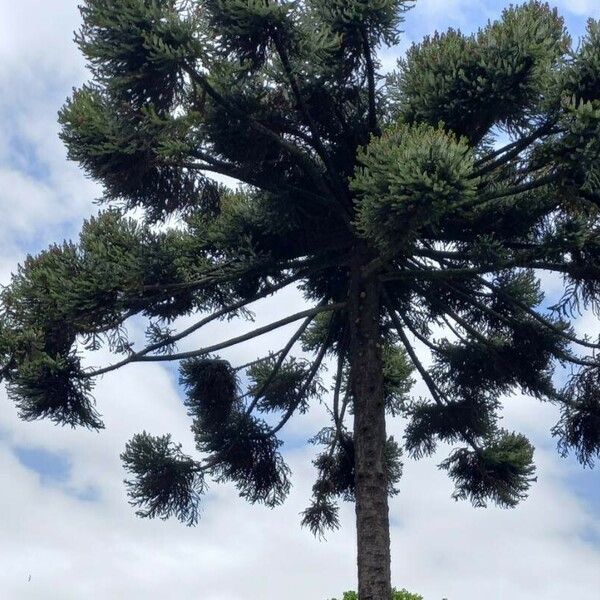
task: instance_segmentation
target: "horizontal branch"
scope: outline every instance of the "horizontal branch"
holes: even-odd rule
[[[459,290],[453,286],[446,283],[444,285],[467,300],[471,305],[488,314],[504,322],[510,326],[519,325],[518,321],[513,318],[503,315],[474,299],[467,293]],[[596,367],[600,367],[600,362],[578,357],[568,352],[558,352],[553,354],[553,356],[560,361],[573,363],[581,366]],[[564,334],[561,334],[563,338],[568,339]]]
[[[306,317],[324,312],[328,312],[338,310],[344,307],[346,303],[336,303],[325,306],[317,307],[296,313],[285,318],[247,333],[213,345],[193,351],[172,354],[160,355],[135,354],[120,362],[95,371],[90,371],[85,374],[86,377],[93,377],[113,371],[127,364],[143,362],[163,362],[174,361],[205,356],[212,353],[252,339]]]
[[[504,300],[516,306],[530,316],[543,325],[549,330],[576,344],[592,349],[600,349],[600,344],[589,342],[570,334],[557,326],[545,318],[536,311],[532,309],[525,304],[506,293],[497,286],[489,282],[482,278],[478,278],[478,281],[484,286],[491,290]]]
[[[585,347],[597,350],[600,349],[600,344],[587,341],[577,337],[560,328],[533,309],[504,291],[494,284],[477,275],[476,280],[481,286],[486,287],[505,301],[515,306],[533,318],[549,330],[569,341]],[[519,266],[544,270],[550,270],[556,272],[569,272],[568,265],[563,263],[550,263],[532,262],[528,265],[514,265]],[[446,264],[444,256],[440,252],[438,260],[442,264]],[[453,290],[460,293],[471,301],[470,296],[451,286]],[[488,308],[484,305],[478,305],[481,310],[483,307]]]
[[[549,174],[521,185],[519,185],[509,188],[489,193],[477,199],[475,208],[479,208],[481,204],[485,204],[491,201],[501,199],[507,197],[514,196],[543,187],[555,182],[559,179],[557,174]]]

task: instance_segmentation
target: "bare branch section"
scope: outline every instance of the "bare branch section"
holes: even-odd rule
[[[296,313],[285,318],[247,333],[213,345],[193,351],[172,354],[160,355],[135,354],[120,362],[101,369],[86,372],[86,378],[94,377],[108,373],[131,363],[176,361],[186,359],[205,356],[217,351],[239,344],[304,318],[326,312],[336,311],[344,307],[346,303],[335,303],[324,306],[321,306]]]

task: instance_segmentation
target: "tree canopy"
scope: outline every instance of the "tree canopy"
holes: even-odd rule
[[[600,23],[590,20],[585,38],[574,44],[556,10],[537,0],[506,8],[500,17],[469,36],[457,30],[437,33],[412,46],[391,74],[383,75],[378,51],[398,42],[404,13],[412,4],[401,0],[86,0],[81,8],[83,24],[75,39],[91,70],[91,81],[73,93],[59,115],[69,157],[103,185],[106,208],[85,223],[78,240],[55,245],[25,260],[1,294],[0,372],[23,420],[48,418],[59,424],[100,429],[103,425],[91,395],[96,377],[135,362],[180,361],[182,389],[200,456],[187,456],[170,436],[144,432],[134,437],[123,453],[131,500],[141,516],[197,521],[199,500],[209,481],[232,481],[247,500],[274,506],[284,501],[291,484],[279,434],[290,419],[316,402],[326,402],[332,419],[313,439],[324,447],[316,459],[315,495],[302,520],[315,534],[338,525],[337,499],[354,500],[364,475],[375,474],[383,493],[395,493],[400,476],[402,448],[414,458],[432,454],[441,441],[455,446],[442,465],[456,484],[455,496],[481,507],[491,501],[509,508],[525,497],[534,478],[533,447],[524,435],[500,427],[501,397],[517,390],[558,406],[562,416],[553,431],[562,454],[572,453],[589,467],[600,454],[599,339],[577,335],[572,322],[582,310],[600,310]],[[176,344],[218,319],[251,319],[250,304],[295,284],[303,293],[308,308],[234,338],[181,352]],[[291,323],[300,323],[290,341],[248,365],[230,365],[218,352]],[[147,319],[147,346],[135,348],[126,327],[133,316]],[[403,441],[385,437],[384,411],[407,419]],[[120,357],[113,364],[93,368],[86,356],[104,346]],[[549,274],[560,278],[563,294],[550,308],[543,304]],[[323,367],[330,359],[336,364],[332,393],[323,382]],[[413,377],[427,385],[429,397],[409,398]],[[188,328],[178,328],[178,318],[200,315]],[[566,372],[566,386],[557,386],[556,366]],[[422,359],[422,347],[431,352],[431,365]],[[374,512],[388,516],[383,499]]]

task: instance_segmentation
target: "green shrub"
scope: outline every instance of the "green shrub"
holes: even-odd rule
[[[392,600],[423,600],[423,597],[420,595],[411,593],[404,589],[400,590],[393,589],[393,596]],[[356,592],[352,591],[348,591],[343,594],[342,600],[358,600],[358,596]]]

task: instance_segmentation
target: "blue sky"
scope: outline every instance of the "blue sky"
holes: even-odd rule
[[[208,600],[322,600],[354,585],[354,535],[351,505],[343,507],[343,529],[321,544],[300,528],[298,514],[307,503],[314,474],[310,462],[313,449],[296,441],[309,437],[320,427],[322,414],[315,410],[294,422],[288,436],[297,442],[288,446],[296,486],[286,506],[274,511],[245,505],[230,486],[211,487],[200,526],[192,530],[172,522],[149,522],[136,519],[126,501],[118,456],[126,440],[143,429],[156,434],[170,432],[191,451],[193,444],[173,373],[156,365],[141,365],[102,380],[95,393],[108,428],[101,434],[58,428],[46,423],[22,423],[0,388],[0,475],[3,492],[0,502],[0,587],[7,598],[182,598],[202,597]],[[401,495],[391,502],[393,567],[396,584],[422,593],[426,600],[530,599],[557,600],[575,594],[579,600],[597,600],[600,576],[600,471],[582,470],[572,459],[560,460],[548,432],[558,417],[553,409],[517,395],[506,401],[505,425],[527,433],[536,441],[539,480],[526,503],[514,511],[480,510],[450,501],[451,483],[436,468],[444,453],[418,463],[407,460]],[[79,20],[74,0],[0,0],[0,86],[9,93],[0,94],[0,173],[0,282],[7,282],[10,272],[26,253],[38,251],[51,242],[76,235],[82,220],[98,209],[93,203],[101,191],[67,160],[57,136],[56,114],[72,87],[85,81],[85,70],[71,38]],[[509,4],[495,0],[421,0],[407,16],[402,49],[425,34],[451,26],[472,32]],[[575,39],[584,31],[586,16],[600,17],[599,0],[556,1]],[[257,306],[257,320],[271,320],[303,303],[296,293],[291,292]],[[239,364],[280,345],[288,331],[281,331],[227,355]],[[577,326],[588,332],[600,332],[598,319],[586,314]],[[224,337],[238,324],[213,326],[205,335]],[[401,436],[401,424],[393,423],[390,431]]]

